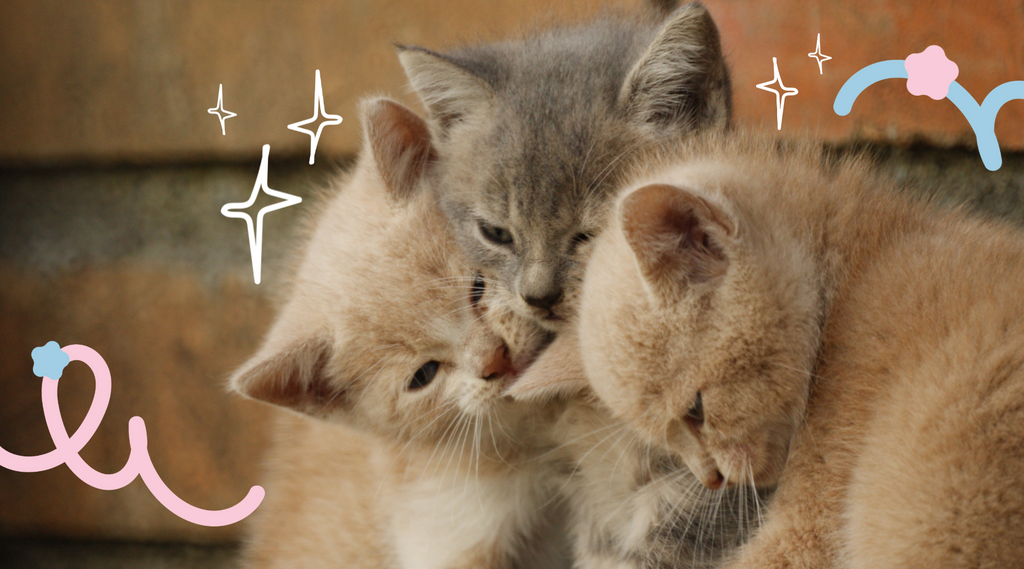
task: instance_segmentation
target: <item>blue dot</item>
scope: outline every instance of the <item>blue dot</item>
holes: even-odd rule
[[[31,354],[34,361],[33,373],[41,378],[45,377],[56,380],[61,377],[65,368],[70,362],[70,358],[66,353],[61,350],[59,345],[54,341],[50,341],[43,346],[33,349]]]

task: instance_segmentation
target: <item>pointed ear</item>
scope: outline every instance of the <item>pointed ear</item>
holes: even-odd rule
[[[619,208],[622,230],[645,279],[659,295],[673,295],[689,284],[704,282],[726,273],[730,262],[723,245],[735,235],[736,226],[730,215],[719,207],[690,192],[674,186],[656,184],[642,187],[628,194],[622,201]]]
[[[435,119],[443,132],[452,124],[489,103],[494,94],[492,87],[485,78],[486,72],[481,66],[419,47],[398,46],[400,62],[413,88],[430,112],[431,118]]]
[[[688,128],[727,127],[731,116],[731,89],[729,77],[722,53],[718,31],[708,11],[698,2],[680,8],[670,15],[650,46],[645,51],[628,75],[620,91],[619,102],[628,114],[639,122],[682,126]]]
[[[329,368],[332,347],[327,339],[314,337],[287,346],[283,350],[266,347],[241,367],[229,380],[232,389],[247,397],[315,416],[323,416],[346,405],[348,400],[344,387],[340,383],[333,381]]]
[[[585,375],[575,331],[570,329],[558,335],[533,364],[532,363],[506,392],[518,401],[545,401],[559,397],[573,396],[588,388],[589,385]]]
[[[426,122],[409,109],[394,101],[384,98],[365,100],[361,105],[361,115],[367,149],[371,152],[378,171],[385,184],[394,197],[401,199],[409,196],[415,188],[417,183],[437,157]]]

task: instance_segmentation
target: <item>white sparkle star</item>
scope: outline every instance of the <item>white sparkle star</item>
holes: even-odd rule
[[[311,150],[309,164],[314,164],[314,159],[315,153],[322,130],[325,126],[340,124],[343,120],[341,116],[328,114],[325,110],[322,89],[320,72],[317,68],[315,76],[315,89],[314,112],[313,117],[309,119],[290,124],[287,128],[294,131],[308,134],[311,138]],[[315,122],[322,113],[325,120],[319,124],[315,133],[309,130],[299,127]]]
[[[208,113],[217,115],[219,119],[222,130],[222,135],[226,135],[225,124],[226,119],[237,116],[237,114],[226,110],[223,107],[223,87],[220,83],[218,94],[218,101],[217,106],[208,109]]]
[[[263,218],[266,213],[294,205],[303,201],[300,197],[268,188],[267,179],[268,161],[270,146],[265,144],[262,148],[262,159],[255,185],[248,201],[227,204],[222,207],[221,212],[225,217],[245,219],[247,226],[255,284],[261,284],[261,271]],[[259,210],[254,231],[252,216],[243,211],[254,204],[261,189],[269,195],[282,199],[282,201],[272,205],[266,206]]]
[[[823,62],[832,59],[832,57],[825,55],[821,53],[820,42],[820,33],[817,33],[817,39],[816,48],[815,52],[809,53],[808,56],[816,59],[819,67],[819,73],[823,75],[822,64]]]
[[[757,88],[765,91],[772,92],[776,95],[777,111],[777,129],[781,131],[781,126],[783,118],[785,97],[798,94],[798,90],[794,88],[788,88],[782,83],[777,64],[777,58],[773,57],[774,77],[772,81],[766,82],[756,85]],[[770,87],[777,82],[782,92]]]

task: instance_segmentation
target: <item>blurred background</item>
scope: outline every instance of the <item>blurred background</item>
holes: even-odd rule
[[[245,223],[219,214],[224,203],[245,201],[253,189],[263,144],[271,145],[269,187],[305,197],[351,161],[360,143],[356,102],[368,94],[390,94],[418,109],[394,53],[393,42],[438,48],[505,37],[535,25],[578,20],[607,7],[636,10],[645,0],[493,0],[290,1],[166,0],[6,0],[0,4],[0,447],[15,453],[34,456],[53,449],[44,421],[30,351],[48,341],[91,346],[105,358],[112,372],[113,391],[107,416],[81,456],[102,473],[120,469],[128,458],[127,420],[137,414],[146,420],[151,458],[167,485],[185,501],[208,510],[232,506],[258,481],[269,413],[265,408],[225,393],[224,378],[254,350],[272,318],[295,233],[309,201],[265,217],[262,284],[254,285]],[[719,26],[732,75],[737,123],[775,130],[775,96],[754,87],[773,78],[772,56],[777,58],[783,83],[800,91],[786,100],[782,134],[812,134],[844,148],[870,147],[881,166],[950,203],[964,203],[984,213],[1024,223],[1024,100],[1005,105],[995,126],[1005,161],[997,172],[984,169],[967,121],[950,101],[910,96],[902,80],[888,80],[864,91],[846,118],[832,112],[832,101],[845,80],[867,64],[904,57],[937,43],[960,68],[958,81],[979,101],[1002,82],[1024,79],[1024,4],[1007,0],[940,2],[921,0],[704,0]],[[0,567],[234,567],[244,524],[209,529],[180,520],[158,503],[139,480],[119,491],[101,491],[84,484],[64,466],[40,473],[19,473],[0,468]],[[94,381],[84,364],[72,364],[60,381],[61,410],[70,433],[77,428],[92,400]],[[310,138],[285,127],[311,117],[315,70],[320,69],[326,110],[345,120],[322,131],[314,167],[308,164]],[[226,137],[213,114],[220,84],[227,111]],[[811,57],[820,32],[822,53],[833,57],[819,68]]]

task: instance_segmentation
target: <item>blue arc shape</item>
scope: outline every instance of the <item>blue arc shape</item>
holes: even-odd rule
[[[846,116],[851,112],[854,101],[865,89],[875,83],[885,79],[896,78],[908,78],[904,60],[888,60],[869,65],[858,71],[846,81],[838,93],[833,106],[835,112],[841,116]]]
[[[979,150],[984,166],[993,172],[1002,166],[1001,152],[994,131],[994,124],[999,111],[1009,100],[1024,99],[1024,81],[1015,81],[1004,83],[991,91],[980,106],[973,97],[958,83],[953,81],[950,85],[947,97],[965,116],[975,133]],[[903,60],[889,60],[870,65],[860,70],[848,79],[837,95],[833,108],[838,115],[845,116],[849,114],[856,99],[868,86],[885,79],[896,78],[906,79],[908,75]]]
[[[999,111],[1007,102],[1017,99],[1024,99],[1024,81],[1007,82],[993,89],[979,106],[974,98],[960,85],[954,81],[950,86],[947,98],[957,106],[971,125],[975,133],[979,150],[983,163],[988,170],[993,171],[999,169],[1002,164],[1001,152],[994,131],[994,125]]]

